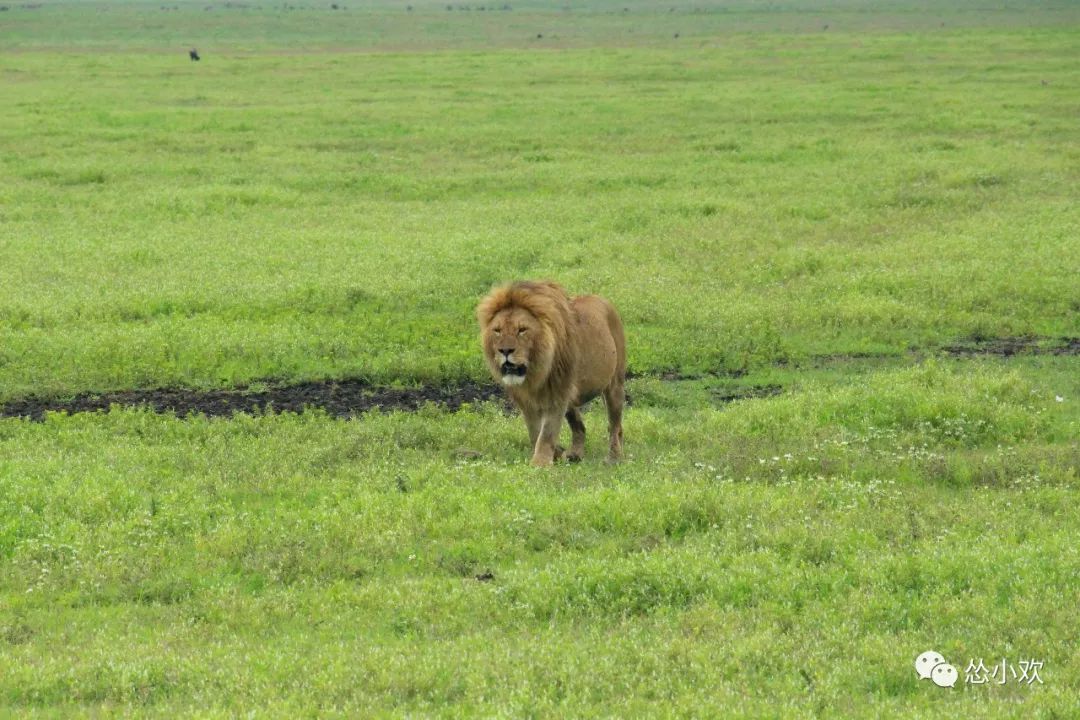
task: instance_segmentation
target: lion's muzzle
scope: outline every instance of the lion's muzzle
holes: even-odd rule
[[[500,367],[500,372],[505,376],[524,376],[526,373],[526,364],[516,364],[509,361],[504,361]]]
[[[504,385],[518,385],[523,384],[527,369],[526,364],[516,364],[506,360],[500,366],[501,379]]]

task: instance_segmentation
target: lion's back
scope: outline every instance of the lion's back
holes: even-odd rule
[[[604,298],[596,295],[584,295],[573,298],[572,305],[578,317],[578,353],[579,389],[583,392],[598,391],[607,386],[613,377],[624,378],[626,369],[625,338],[621,319],[612,304]]]

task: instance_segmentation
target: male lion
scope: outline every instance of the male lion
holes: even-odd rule
[[[579,406],[602,393],[609,416],[609,461],[618,461],[622,454],[622,415],[625,398],[626,355],[622,322],[612,304],[595,294],[571,298],[556,283],[522,281],[495,288],[479,304],[476,311],[481,330],[484,355],[494,378],[507,387],[508,394],[524,416],[533,448],[532,465],[549,466],[563,454],[558,442],[563,416],[572,430],[572,444],[566,459],[572,462],[580,461],[584,453],[585,428]]]

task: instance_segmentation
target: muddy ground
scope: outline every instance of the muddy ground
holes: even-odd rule
[[[0,417],[23,417],[41,421],[47,412],[65,412],[69,413],[106,411],[113,406],[145,406],[157,412],[173,412],[180,416],[196,413],[212,416],[228,416],[235,413],[300,412],[308,408],[318,408],[335,417],[355,416],[374,409],[413,411],[430,402],[454,411],[467,403],[506,399],[502,389],[493,383],[462,382],[454,384],[400,388],[377,386],[358,378],[294,383],[264,382],[255,391],[249,386],[217,390],[201,390],[186,388],[164,388],[80,394],[70,398],[44,398],[33,396],[9,401],[0,408]],[[910,351],[914,358],[935,354],[956,357],[1011,357],[1021,355],[1080,355],[1080,338],[999,338],[995,339],[970,339],[945,346],[934,352]],[[717,403],[780,394],[784,389],[776,384],[715,390],[712,394]],[[665,381],[695,380],[704,377],[739,377],[742,373],[726,371],[684,375],[674,371],[630,372],[631,377],[656,377]],[[882,360],[885,356],[839,355],[813,358],[805,365],[813,366],[875,358]]]
[[[211,416],[226,416],[234,413],[301,412],[307,408],[318,408],[335,417],[354,416],[374,409],[415,411],[429,401],[456,411],[462,404],[502,398],[503,394],[499,386],[474,383],[410,388],[392,388],[376,386],[362,380],[348,379],[333,381],[314,381],[290,384],[264,384],[266,389],[254,391],[246,387],[204,391],[182,388],[165,388],[81,394],[69,399],[54,399],[30,397],[6,403],[0,410],[0,417],[22,416],[40,421],[48,411],[62,411],[70,413],[107,410],[112,406],[146,406],[158,412],[174,412],[181,417],[195,412]]]

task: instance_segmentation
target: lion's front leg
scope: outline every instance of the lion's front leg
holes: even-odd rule
[[[535,448],[537,443],[542,423],[542,413],[534,409],[523,409],[523,415],[528,430],[531,448]]]
[[[538,436],[534,445],[534,452],[531,463],[535,466],[550,466],[562,453],[562,449],[558,447],[558,442],[563,413],[558,411],[544,412],[542,416]]]

